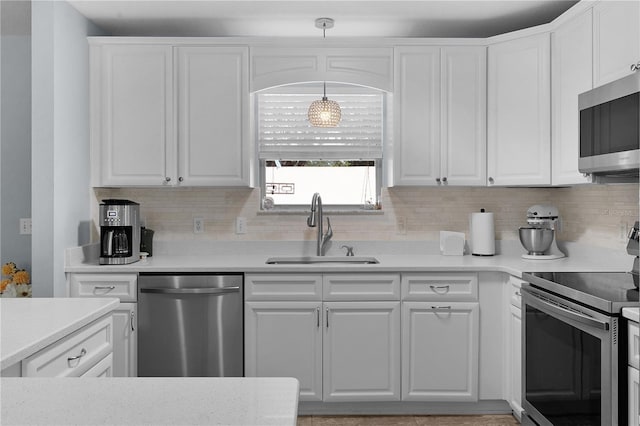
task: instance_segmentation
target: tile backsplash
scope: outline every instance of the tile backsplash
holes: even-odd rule
[[[469,233],[469,213],[483,209],[494,213],[497,240],[518,240],[518,227],[525,225],[526,209],[534,204],[553,204],[559,208],[562,222],[558,237],[559,241],[576,242],[596,246],[620,249],[624,244],[627,230],[639,217],[639,184],[622,184],[618,185],[585,185],[565,188],[401,187],[384,189],[382,195],[382,210],[363,214],[330,214],[335,240],[437,240],[441,229]],[[133,200],[141,204],[141,216],[147,226],[155,231],[155,238],[159,240],[192,239],[219,240],[281,240],[294,241],[315,239],[315,229],[306,227],[306,214],[279,214],[258,212],[260,191],[256,189],[237,188],[95,188],[94,192],[93,223],[97,223],[97,208],[100,199],[121,198]],[[236,234],[235,221],[237,217],[246,217],[247,234]],[[194,217],[204,218],[204,233],[193,233]],[[94,240],[98,238],[94,225]]]

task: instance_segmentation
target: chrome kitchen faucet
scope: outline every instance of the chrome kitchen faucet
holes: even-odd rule
[[[310,210],[311,208],[310,215],[307,220],[307,225],[310,227],[318,227],[317,238],[317,256],[324,256],[324,248],[327,242],[332,238],[333,234],[329,218],[327,216],[327,232],[323,235],[323,209],[321,197],[319,193],[314,193],[311,203]]]

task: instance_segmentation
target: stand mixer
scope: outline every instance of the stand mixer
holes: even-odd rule
[[[520,228],[519,233],[520,241],[528,253],[521,256],[525,259],[546,260],[558,259],[566,256],[562,253],[557,246],[555,232],[558,227],[559,217],[559,213],[557,207],[549,205],[534,205],[527,209],[527,223],[529,226]]]

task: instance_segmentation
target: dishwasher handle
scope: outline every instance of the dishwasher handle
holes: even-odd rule
[[[141,288],[139,292],[143,293],[166,294],[212,294],[214,295],[219,294],[236,293],[240,291],[240,286],[233,286],[235,287],[211,288],[206,288],[208,287],[200,288]]]

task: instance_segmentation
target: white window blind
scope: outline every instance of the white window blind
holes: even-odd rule
[[[338,126],[333,128],[324,128],[314,127],[308,122],[307,113],[310,103],[322,97],[315,94],[300,94],[262,93],[257,95],[258,115],[258,149],[260,159],[305,160],[353,160],[358,159],[369,160],[382,158],[383,112],[383,93],[361,94],[328,94],[329,99],[337,101],[341,108],[342,119]]]

